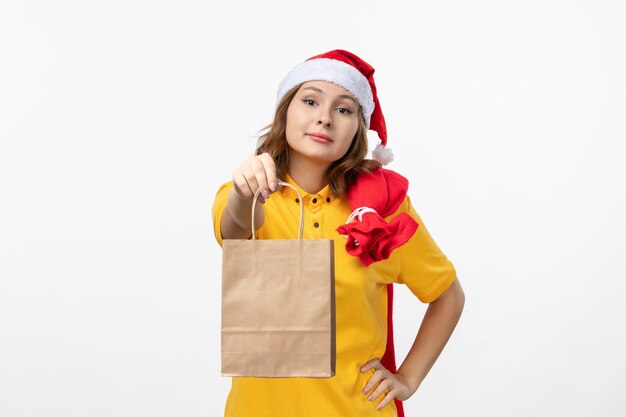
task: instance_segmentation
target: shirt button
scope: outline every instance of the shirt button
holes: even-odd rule
[[[297,203],[299,203],[300,202],[298,198],[296,198],[295,201]]]
[[[317,222],[315,222],[314,225],[315,228],[318,228],[319,227],[319,223]]]
[[[314,204],[317,202],[317,198],[313,198],[312,200],[312,204],[313,202]]]
[[[327,203],[330,203],[331,199],[328,197],[326,200]]]

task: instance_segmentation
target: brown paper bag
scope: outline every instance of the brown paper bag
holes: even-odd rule
[[[228,239],[223,241],[222,285],[222,321],[221,344],[222,376],[271,377],[330,377],[335,375],[335,314],[333,241],[329,239],[302,239],[303,225],[303,207],[301,202],[299,240],[256,240],[241,240]],[[252,230],[254,230],[254,209],[258,195],[257,191],[252,207]],[[296,188],[280,181],[279,185]]]

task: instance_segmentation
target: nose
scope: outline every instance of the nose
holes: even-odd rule
[[[331,122],[331,116],[329,111],[322,109],[321,108],[318,117],[318,124],[324,125],[326,126],[330,126]]]

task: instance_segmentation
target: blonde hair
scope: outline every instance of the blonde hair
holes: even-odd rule
[[[377,160],[366,159],[368,142],[367,130],[360,106],[359,105],[358,116],[358,125],[356,134],[348,150],[344,156],[330,165],[326,172],[330,188],[334,194],[340,196],[345,194],[349,188],[355,181],[359,174],[366,172],[372,172],[382,166]],[[257,155],[267,152],[273,159],[276,165],[278,177],[284,180],[289,166],[289,147],[286,136],[287,109],[301,85],[298,85],[287,92],[277,105],[273,122],[265,128],[266,132],[259,137],[256,150]]]

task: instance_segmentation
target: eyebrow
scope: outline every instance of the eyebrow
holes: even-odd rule
[[[358,104],[357,100],[353,97],[349,95],[343,94],[342,94],[338,96],[338,97],[351,100],[357,104],[358,106]],[[303,90],[311,90],[324,94],[324,92],[320,89],[316,87],[310,86],[306,87],[304,87]]]

